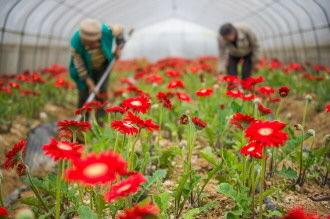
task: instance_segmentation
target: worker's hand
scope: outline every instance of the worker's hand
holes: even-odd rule
[[[117,60],[118,59],[121,57],[122,49],[121,48],[117,48],[115,52],[115,56]]]
[[[95,84],[91,78],[87,78],[86,81],[86,83],[88,87],[90,92],[94,92],[96,95],[96,91],[95,88],[96,88]]]

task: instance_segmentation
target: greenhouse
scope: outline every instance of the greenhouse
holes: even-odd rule
[[[43,218],[116,219],[172,219],[215,218],[236,219],[240,218],[309,219],[329,219],[330,212],[330,0],[71,0],[0,0],[0,218],[31,219]]]

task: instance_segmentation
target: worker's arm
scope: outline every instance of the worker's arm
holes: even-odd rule
[[[123,49],[124,45],[126,42],[125,38],[124,37],[123,31],[123,27],[119,25],[110,25],[110,27],[112,31],[113,35],[115,38],[116,48],[114,52],[115,57],[118,59],[120,58],[122,49]]]
[[[86,67],[84,63],[82,58],[81,58],[80,54],[78,54],[73,47],[71,53],[73,60],[73,62],[77,70],[79,78],[84,81],[85,81],[90,91],[94,92],[95,90],[95,84],[92,79],[88,76],[88,72]]]
[[[225,45],[225,43],[219,36],[218,40],[219,54],[219,70],[221,73],[225,73],[226,71],[226,67],[228,60],[228,52]]]
[[[260,49],[259,43],[257,38],[254,32],[247,29],[247,34],[248,34],[252,49],[252,55],[253,69],[256,69],[257,64],[258,64]]]

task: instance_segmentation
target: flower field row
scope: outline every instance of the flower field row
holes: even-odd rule
[[[322,141],[317,140],[315,130],[307,125],[307,113],[317,102],[315,111],[330,112],[329,97],[330,88],[329,75],[329,68],[319,65],[304,67],[297,63],[286,65],[277,60],[260,60],[258,73],[244,81],[234,76],[218,74],[216,70],[216,59],[212,57],[202,57],[195,60],[189,60],[178,58],[167,58],[150,64],[144,60],[124,61],[118,62],[110,79],[113,84],[113,97],[107,102],[103,103],[96,101],[89,102],[73,113],[82,115],[83,121],[64,120],[57,123],[58,129],[57,135],[49,143],[42,146],[45,156],[51,157],[56,163],[56,169],[41,179],[31,175],[29,168],[23,162],[26,140],[20,140],[7,154],[2,167],[6,169],[15,168],[23,181],[29,184],[34,195],[20,200],[24,204],[29,205],[29,213],[44,218],[117,218],[121,219],[144,218],[267,218],[275,217],[290,218],[321,218],[327,216],[305,210],[299,207],[289,210],[276,205],[285,195],[288,190],[304,186],[306,182],[311,181],[321,187],[329,186],[328,176],[329,170],[329,136],[318,136]],[[290,96],[303,96],[304,110],[299,124],[292,124],[282,115]],[[216,193],[231,200],[231,207],[216,215],[207,214],[215,209],[224,208],[224,203],[218,200],[213,200],[209,190],[211,184]],[[107,113],[102,125],[95,121],[95,111],[103,108]],[[19,203],[8,210],[13,211],[21,205]],[[85,119],[87,113],[91,115],[91,122]],[[41,85],[33,83],[32,90]],[[6,96],[2,94],[1,98],[5,100]],[[57,78],[55,85],[59,83]],[[58,93],[59,97],[64,93]],[[204,163],[202,168],[200,162]]]
[[[0,132],[8,132],[11,126],[11,122],[16,115],[24,116],[28,118],[33,118],[38,117],[41,110],[46,103],[52,101],[57,104],[61,104],[66,98],[66,90],[72,88],[73,84],[66,79],[66,68],[62,66],[54,64],[41,70],[40,72],[32,71],[25,71],[17,75],[9,76],[0,76],[0,101],[2,106],[0,110],[1,115],[0,122]]]

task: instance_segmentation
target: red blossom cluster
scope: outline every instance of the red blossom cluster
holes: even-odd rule
[[[290,209],[287,214],[281,219],[329,219],[330,217],[330,215],[323,217],[319,216],[316,212],[308,212],[302,207],[297,207]]]
[[[65,120],[57,122],[57,125],[61,131],[79,132],[83,132],[88,131],[91,127],[90,123],[85,121],[66,120]]]
[[[16,169],[17,174],[21,176],[22,175],[25,173],[26,168],[24,162],[23,164],[23,159],[25,152],[26,142],[27,144],[26,140],[21,140],[13,146],[11,150],[8,151],[5,155],[5,160],[2,164],[1,167],[8,170],[9,169],[17,168]]]
[[[84,113],[93,111],[94,110],[102,109],[107,103],[108,102],[103,102],[103,103],[99,101],[95,100],[96,101],[91,101],[86,103],[80,108],[78,108],[75,112],[76,115],[80,114],[84,114]]]
[[[72,183],[76,182],[86,186],[103,185],[110,185],[109,191],[104,194],[104,200],[108,202],[112,202],[121,198],[134,194],[140,190],[140,186],[148,180],[140,173],[136,172],[130,172],[127,168],[127,162],[117,153],[110,151],[97,154],[93,153],[87,154],[86,156],[82,156],[82,150],[83,146],[76,143],[68,142],[60,142],[53,139],[47,144],[42,147],[45,154],[53,158],[55,161],[60,160],[68,160],[71,162],[71,166],[66,170],[64,176],[67,181]],[[125,215],[129,216],[137,216],[135,218],[148,214],[157,214],[159,209],[151,204],[143,207],[137,206],[132,209],[126,209],[124,213],[120,217],[125,219]],[[19,147],[15,146],[13,151],[15,152],[19,149],[21,149],[23,144],[19,144]]]
[[[155,130],[159,130],[160,127],[150,119],[143,120],[142,118],[129,111],[128,111],[123,120],[115,120],[111,122],[111,127],[116,130],[122,133],[123,134],[127,134],[131,135],[139,133],[141,129],[146,129],[146,130],[151,132]]]

